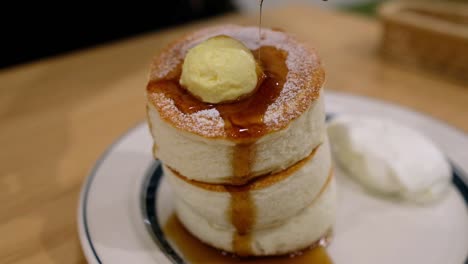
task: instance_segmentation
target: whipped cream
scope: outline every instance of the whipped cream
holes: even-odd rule
[[[452,172],[449,164],[440,150],[426,137],[417,131],[391,120],[380,118],[362,116],[342,115],[333,119],[328,126],[328,132],[332,146],[333,153],[338,163],[354,178],[364,186],[382,194],[399,196],[404,199],[422,203],[438,200],[446,191],[450,185]]]

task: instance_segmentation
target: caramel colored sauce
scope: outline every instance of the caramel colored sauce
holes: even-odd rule
[[[256,140],[268,132],[267,127],[264,122],[264,116],[269,106],[273,104],[282,91],[288,72],[288,68],[286,64],[287,52],[270,46],[262,46],[256,51],[252,52],[256,58],[257,62],[261,69],[258,73],[259,78],[257,88],[253,94],[233,102],[218,104],[205,103],[191,94],[183,87],[179,83],[181,73],[182,63],[177,66],[174,70],[162,79],[151,82],[148,86],[148,92],[152,93],[156,92],[163,93],[174,102],[175,106],[182,112],[186,114],[192,114],[202,110],[216,109],[224,121],[224,129],[228,138],[235,140],[236,144],[232,156],[232,163],[234,182],[240,184],[245,183],[250,177],[256,154]],[[226,186],[226,190],[230,192],[232,197],[230,209],[228,213],[233,225],[237,231],[233,240],[234,251],[241,255],[251,255],[251,241],[249,232],[255,221],[256,210],[249,193],[245,188],[241,191],[233,187]]]
[[[232,244],[234,251],[240,256],[247,256],[252,255],[251,244],[251,236],[250,232],[255,223],[256,215],[256,209],[251,196],[251,190],[263,188],[271,185],[286,178],[291,175],[300,168],[308,161],[313,158],[318,148],[317,146],[310,155],[287,169],[276,174],[268,175],[258,178],[247,184],[241,185],[209,184],[188,179],[171,169],[171,170],[176,176],[185,181],[196,186],[213,191],[223,192],[229,192],[231,196],[231,201],[230,206],[227,212],[228,216],[236,230],[233,239]],[[321,190],[311,202],[314,203],[328,187],[333,177],[333,169],[331,168],[327,179]]]
[[[182,175],[178,172],[171,168],[167,166],[175,176],[188,183],[197,187],[212,191],[219,192],[249,191],[256,190],[268,187],[278,182],[283,180],[292,175],[314,157],[320,146],[317,146],[312,152],[309,156],[298,162],[294,164],[286,169],[276,173],[259,176],[241,185],[236,185],[233,182],[232,185],[222,184],[207,183],[194,180],[188,178]]]
[[[252,167],[256,152],[255,143],[240,143],[235,146],[232,159],[233,176],[232,180],[234,184],[242,184],[248,181],[249,177],[251,173]]]
[[[171,98],[178,109],[185,114],[192,114],[202,110],[213,109],[217,109],[225,123],[225,130],[228,137],[229,138],[242,142],[243,139],[248,141],[263,136],[267,131],[263,118],[268,106],[272,104],[279,95],[285,82],[288,71],[286,64],[287,52],[268,46],[264,46],[260,48],[263,56],[258,62],[263,70],[264,76],[260,76],[259,81],[259,86],[254,94],[241,100],[229,103],[215,104],[206,103],[201,101],[192,95],[179,84],[182,64],[178,65],[170,74],[159,80],[153,81],[148,84],[148,93],[164,93],[166,97]],[[259,54],[254,51],[253,54]]]
[[[250,193],[252,185],[232,186],[219,184],[213,186],[217,186],[230,193],[231,197],[231,202],[230,207],[227,213],[229,218],[236,229],[236,233],[234,235],[232,243],[234,251],[240,256],[247,256],[252,255],[251,244],[251,238],[250,231],[255,223],[256,215],[256,209],[251,198],[251,194]],[[333,178],[333,168],[330,168],[329,174],[326,181],[321,189],[311,202],[314,203],[323,193],[329,186]],[[194,183],[179,174],[174,174],[193,184]],[[216,191],[221,191],[217,189]]]
[[[265,0],[259,0],[259,16],[258,33],[259,36],[258,41],[260,45],[261,43],[262,38],[262,34],[261,30],[262,28],[262,24],[263,6],[263,1]],[[261,56],[261,50],[259,50],[258,53],[258,57],[260,60]]]
[[[284,85],[288,71],[286,63],[287,54],[275,48],[269,47],[261,47],[258,51],[257,59],[264,73],[261,79],[259,79],[259,86],[256,93],[250,97],[239,102],[245,104],[232,108],[234,104],[225,109],[221,108],[221,115],[229,128],[233,137],[246,137],[247,141],[237,144],[234,150],[232,161],[233,173],[238,182],[244,182],[249,178],[255,158],[256,150],[255,139],[265,134],[267,129],[263,121],[264,115],[268,107],[279,95]],[[262,51],[264,56],[260,57]]]
[[[228,212],[231,222],[236,229],[236,233],[234,235],[232,243],[234,251],[240,256],[247,256],[252,254],[251,245],[251,236],[250,232],[255,222],[256,216],[256,209],[250,194],[248,187],[241,187],[237,186],[233,187],[227,185],[226,188],[229,192],[231,196],[231,202],[230,207]]]
[[[267,257],[258,257],[240,258],[216,249],[201,242],[187,231],[175,215],[172,215],[166,223],[163,229],[166,236],[171,243],[176,246],[180,253],[188,263],[201,264],[213,264],[217,263],[234,264],[248,264],[252,263],[261,264],[278,264],[282,263],[295,264],[329,264],[333,263],[326,251],[325,247],[327,243],[327,237],[324,238],[311,247],[295,254],[290,255]]]
[[[202,110],[213,109],[217,109],[224,121],[225,126],[224,128],[228,138],[234,139],[238,142],[237,146],[234,150],[232,161],[233,169],[233,175],[240,178],[241,181],[250,175],[252,166],[255,159],[255,139],[259,138],[267,133],[267,128],[263,121],[265,113],[270,105],[274,102],[281,92],[285,83],[288,70],[286,63],[287,52],[270,46],[264,46],[258,49],[264,55],[260,58],[256,58],[258,63],[263,71],[263,74],[259,74],[258,86],[256,90],[252,95],[237,101],[229,103],[217,104],[206,103],[196,98],[180,85],[179,81],[181,73],[182,63],[175,68],[172,72],[160,80],[152,81],[148,86],[149,93],[163,93],[174,101],[175,106],[182,112],[186,114],[192,114]],[[254,51],[253,54],[260,54]]]

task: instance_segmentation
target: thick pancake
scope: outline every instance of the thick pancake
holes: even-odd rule
[[[155,157],[160,159],[167,165],[190,179],[211,183],[243,184],[260,175],[280,171],[307,157],[313,149],[323,142],[325,133],[323,98],[321,94],[324,77],[324,73],[316,53],[282,32],[265,29],[260,46],[256,27],[243,27],[230,25],[205,29],[186,36],[171,45],[155,59],[147,88],[148,120],[155,143]],[[234,103],[213,105],[204,103],[194,97],[179,85],[181,66],[185,55],[190,48],[204,40],[217,35],[228,35],[241,41],[254,51],[265,75],[256,92],[250,96]]]
[[[332,172],[330,168],[332,166],[328,141],[320,146],[308,157],[283,171],[257,178],[242,186],[232,186],[217,184],[209,184],[190,180],[171,169],[165,166],[163,171],[167,176],[176,195],[183,200],[198,214],[207,220],[210,225],[222,228],[233,228],[233,224],[230,214],[235,197],[246,197],[250,200],[249,211],[254,213],[254,220],[251,228],[261,229],[278,225],[307,207],[318,194],[326,182],[331,176]]]
[[[269,228],[251,231],[247,242],[248,252],[238,252],[236,249],[236,231],[231,229],[225,229],[219,228],[208,223],[206,219],[194,212],[192,208],[179,198],[176,201],[176,212],[180,220],[187,229],[195,236],[205,243],[219,249],[238,254],[259,256],[276,255],[286,254],[300,250],[312,245],[319,240],[331,230],[334,222],[336,211],[336,184],[334,179],[332,178],[319,195],[311,204],[294,216],[289,218],[280,225]]]
[[[264,136],[250,146],[240,148],[233,142],[226,139],[212,139],[203,137],[175,128],[163,120],[153,106],[148,106],[148,120],[154,140],[154,156],[159,159],[165,164],[186,177],[193,180],[210,183],[233,184],[243,184],[261,175],[278,172],[285,169],[310,155],[313,149],[325,141],[325,113],[322,95],[309,108],[305,113],[291,123],[287,128]],[[250,172],[240,177],[236,174],[236,167],[241,159],[248,159]]]
[[[169,96],[166,92],[157,89],[157,82],[177,77],[180,73],[180,67],[188,50],[197,44],[211,37],[219,35],[226,35],[242,41],[249,49],[254,50],[259,49],[258,32],[258,27],[244,27],[232,25],[226,25],[202,30],[181,38],[166,49],[154,60],[147,89],[147,97],[148,101],[165,121],[178,129],[208,138],[225,138],[236,139],[236,135],[228,132],[225,125],[225,121],[218,110],[214,107],[188,113],[176,106],[174,97]],[[289,125],[291,121],[302,115],[318,97],[324,81],[324,73],[315,50],[309,48],[282,32],[265,29],[262,32],[261,46],[275,48],[287,54],[285,62],[287,69],[287,73],[283,87],[274,100],[267,105],[262,119],[263,127],[261,133],[255,135],[256,138],[269,133],[283,129]]]

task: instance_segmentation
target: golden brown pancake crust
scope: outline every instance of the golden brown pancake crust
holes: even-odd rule
[[[314,50],[305,46],[283,32],[263,28],[261,46],[272,46],[287,53],[286,64],[288,68],[288,72],[284,86],[281,92],[274,102],[269,106],[264,115],[263,122],[267,129],[267,133],[273,132],[286,128],[291,122],[305,112],[318,97],[324,82],[325,74],[318,57]],[[258,27],[244,27],[233,25],[225,25],[204,29],[188,35],[171,44],[154,59],[151,70],[149,83],[153,83],[180,73],[180,66],[188,50],[199,43],[211,37],[219,35],[226,35],[242,41],[249,49],[254,50],[259,49],[258,32]],[[147,91],[148,103],[154,107],[164,121],[181,130],[208,138],[224,138],[231,139],[229,135],[225,130],[224,121],[216,109],[210,109],[188,114],[183,112],[176,107],[173,100],[161,92],[156,92],[148,86]]]

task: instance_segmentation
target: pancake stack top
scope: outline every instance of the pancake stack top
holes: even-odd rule
[[[262,40],[258,41],[258,28],[229,25],[205,29],[191,34],[170,45],[154,60],[147,89],[147,104],[148,120],[154,140],[153,154],[164,163],[164,173],[168,178],[176,195],[176,213],[186,228],[200,240],[214,247],[243,256],[285,254],[306,248],[326,235],[333,223],[335,211],[335,187],[332,172],[330,152],[325,129],[325,115],[322,92],[324,73],[315,51],[309,48],[282,32],[262,29]],[[228,36],[242,42],[254,55],[263,72],[262,77],[256,90],[250,95],[233,102],[216,104],[205,103],[198,99],[179,84],[184,59],[189,49],[214,36]]]

